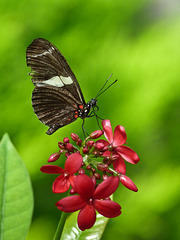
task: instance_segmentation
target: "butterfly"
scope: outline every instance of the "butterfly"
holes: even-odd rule
[[[97,98],[102,92],[101,90],[103,89],[106,83],[104,85],[99,92],[96,98],[92,99],[86,103],[80,87],[78,82],[75,76],[63,55],[61,53],[56,46],[51,43],[47,40],[42,38],[37,38],[27,47],[26,56],[27,67],[31,67],[32,72],[28,74],[32,77],[31,79],[35,87],[32,94],[32,105],[35,113],[40,121],[44,124],[49,127],[48,131],[46,132],[49,136],[60,128],[73,122],[78,118],[83,119],[83,125],[84,123],[84,119],[88,117],[97,116],[95,112],[99,109],[97,105]]]

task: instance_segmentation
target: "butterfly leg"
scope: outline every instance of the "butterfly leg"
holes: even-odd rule
[[[98,116],[95,112],[95,118],[96,116],[97,123],[100,129],[102,130],[102,128],[99,122],[99,119],[103,120],[101,119],[103,118],[98,117]]]
[[[82,128],[83,134],[86,140],[86,135],[89,136],[88,132],[86,131],[84,127],[85,119],[83,118]]]
[[[97,123],[100,129],[102,130],[102,128],[100,124],[99,123],[99,119],[102,120],[104,120],[102,118],[97,115],[95,111],[93,111],[87,116],[90,117],[94,117],[95,115],[97,122]]]

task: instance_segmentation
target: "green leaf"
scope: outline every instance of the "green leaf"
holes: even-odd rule
[[[30,225],[32,215],[33,205],[33,196],[31,184],[29,176],[24,164],[18,154],[16,150],[10,140],[8,135],[5,134],[2,139],[0,143],[0,239],[5,240],[18,240],[25,239]]]
[[[94,226],[90,229],[83,231],[80,230],[77,225],[77,220],[78,212],[74,212],[76,213],[72,213],[67,219],[62,235],[61,240],[66,240],[70,239],[77,240],[89,240],[89,239],[93,240],[97,240],[101,239],[103,233],[105,229],[107,223],[109,219],[104,217],[101,215],[97,213],[96,218],[96,222]]]

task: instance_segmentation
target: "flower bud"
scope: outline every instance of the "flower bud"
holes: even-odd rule
[[[106,171],[108,166],[107,164],[100,163],[97,165],[97,169],[101,171]]]
[[[89,150],[87,146],[86,145],[83,149],[83,153],[86,154],[90,151]]]
[[[66,136],[63,140],[64,143],[69,143],[69,138],[67,137]]]
[[[60,152],[58,152],[53,154],[49,157],[48,162],[53,162],[57,160],[57,158],[58,160],[60,156]]]
[[[87,170],[91,170],[91,166],[89,164],[86,168]]]
[[[66,152],[65,155],[67,158],[71,155],[69,152]]]
[[[93,153],[96,157],[98,154],[98,152],[97,151],[93,151]]]
[[[119,155],[117,154],[114,154],[108,158],[112,161],[116,161],[115,160],[119,159]]]
[[[76,143],[78,146],[81,146],[82,140],[79,138]]]
[[[92,140],[88,140],[90,141],[86,142],[86,144],[88,147],[92,147],[94,143],[94,141]]]
[[[76,192],[73,187],[72,189],[71,187],[70,194],[75,194]]]
[[[85,170],[81,168],[80,169],[79,171],[78,171],[80,175],[85,174]]]
[[[104,173],[102,177],[104,182],[105,179],[106,180],[109,176],[105,174]]]
[[[103,152],[99,152],[99,155],[103,155]]]
[[[109,166],[112,164],[112,161],[108,160],[106,164]]]
[[[101,178],[101,175],[100,174],[96,172],[95,174],[94,172],[94,177],[98,180],[102,179]]]
[[[65,149],[65,144],[62,142],[58,142],[58,145],[60,149]]]
[[[101,135],[102,137],[103,131],[101,130],[97,130],[95,131],[90,134],[90,138],[92,139],[96,139],[100,137]]]
[[[70,152],[74,152],[74,148],[72,144],[71,143],[67,143],[65,149]]]
[[[77,134],[73,133],[71,133],[71,137],[73,141],[77,142],[79,138],[79,136]]]
[[[94,144],[95,148],[98,150],[102,150],[104,147],[104,143],[98,142]]]
[[[103,162],[106,163],[108,160],[109,162],[109,156],[104,156]]]
[[[137,192],[138,190],[136,186],[132,180],[128,177],[125,175],[120,175],[119,178],[120,182],[127,188],[133,191]]]

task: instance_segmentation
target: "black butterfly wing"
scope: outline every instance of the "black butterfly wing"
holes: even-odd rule
[[[61,89],[61,88],[57,90],[55,87],[45,87],[41,86],[35,88],[32,95],[32,105],[36,114],[41,122],[50,127],[47,132],[49,135],[53,133],[60,128],[76,120],[78,116],[78,112],[77,111],[79,103],[72,95],[71,93],[66,90]]]
[[[49,41],[42,38],[37,38],[29,45],[26,52],[26,56],[27,66],[31,67],[32,71],[33,72],[29,74],[32,76],[32,81],[35,86],[46,85],[54,86],[60,88],[62,87],[66,89],[77,99],[82,103],[86,103],[85,102],[83,95],[77,80],[66,60],[59,50],[51,43]]]
[[[77,111],[79,105],[85,105],[85,101],[83,96],[79,85],[76,78],[64,57],[60,52],[53,44],[46,40],[42,38],[37,38],[31,43],[27,49],[26,56],[27,66],[31,67],[32,71],[33,72],[29,74],[32,76],[32,81],[35,86],[32,97],[32,103],[34,110],[40,121],[50,127],[47,134],[51,134],[59,128],[68,124],[75,120],[78,116]]]

